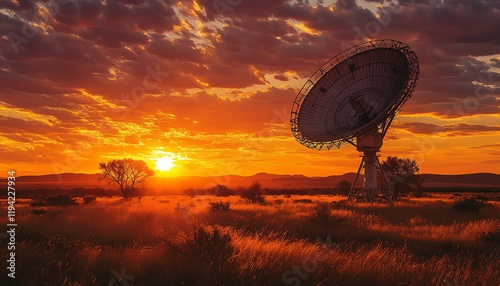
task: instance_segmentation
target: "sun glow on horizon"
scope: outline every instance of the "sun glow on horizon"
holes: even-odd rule
[[[158,159],[157,158],[156,165],[156,169],[162,171],[168,171],[172,169],[175,166],[173,158],[170,156],[165,156]]]

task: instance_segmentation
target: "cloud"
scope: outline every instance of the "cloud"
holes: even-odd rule
[[[394,124],[395,128],[407,131],[390,138],[395,142],[406,142],[408,133],[423,135],[436,134],[449,137],[449,142],[460,145],[453,137],[499,132],[498,126],[467,123],[468,118],[499,113],[500,83],[498,51],[499,46],[500,6],[498,1],[366,1],[340,0],[329,6],[315,1],[256,0],[252,1],[150,1],[136,0],[118,1],[78,0],[59,5],[57,12],[48,10],[46,4],[30,1],[2,1],[0,51],[0,135],[4,143],[2,157],[18,147],[31,153],[18,160],[26,163],[30,155],[46,169],[63,154],[72,154],[73,141],[92,147],[93,157],[127,154],[146,154],[161,147],[183,152],[206,165],[222,165],[229,159],[225,152],[237,157],[253,149],[246,142],[266,141],[266,155],[276,152],[286,162],[310,159],[319,162],[322,155],[305,151],[291,137],[288,124],[290,107],[298,90],[316,69],[347,46],[355,45],[369,38],[393,38],[408,43],[418,54],[421,71],[416,91],[403,110],[403,114],[432,113],[440,118],[454,118],[465,123],[442,126],[416,122]],[[256,163],[266,165],[270,172],[281,172],[257,156]],[[95,162],[87,158],[81,169],[92,170]],[[151,69],[159,69],[162,75],[160,79],[151,78]],[[146,90],[139,100],[134,92]],[[311,172],[326,172],[312,167]],[[281,148],[287,148],[290,153],[284,154]],[[144,82],[154,84],[145,89]]]
[[[417,122],[412,122],[408,123],[399,123],[394,125],[395,128],[402,129],[410,132],[415,134],[455,136],[467,136],[478,135],[484,133],[494,133],[500,131],[500,126],[495,126],[475,125],[466,123],[462,123],[442,125],[441,126],[433,124]]]

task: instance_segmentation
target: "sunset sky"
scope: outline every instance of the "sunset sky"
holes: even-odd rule
[[[174,166],[170,171],[156,172],[160,176],[207,176],[231,174],[250,175],[260,172],[322,176],[356,171],[359,163],[358,152],[352,147],[322,151],[308,149],[296,142],[290,131],[289,120],[290,108],[298,91],[313,72],[326,61],[346,48],[369,39],[391,38],[409,44],[418,54],[421,72],[415,93],[393,123],[386,137],[380,156],[410,157],[417,160],[422,172],[448,174],[486,172],[500,173],[500,2],[495,0],[475,1],[465,0],[365,1],[343,0],[333,1],[235,0],[154,1],[138,0],[114,1],[51,1],[45,2],[2,0],[0,6],[0,170],[16,169],[18,175],[44,174],[68,172],[97,173],[99,162],[126,157],[146,160],[153,168],[158,158],[172,158]]]

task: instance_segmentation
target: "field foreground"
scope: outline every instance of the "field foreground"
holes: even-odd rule
[[[399,201],[392,205],[372,203],[347,203],[344,196],[266,196],[264,204],[252,204],[238,197],[180,196],[148,197],[126,201],[119,198],[100,198],[87,204],[77,198],[79,205],[66,207],[38,206],[28,199],[16,201],[17,228],[16,233],[16,279],[19,285],[468,285],[500,285],[500,203],[492,200],[477,213],[452,211],[453,198],[448,195],[435,196],[425,198]],[[3,241],[2,246],[3,266],[8,257],[7,246]],[[2,266],[0,281],[6,281],[7,269]],[[7,213],[7,203],[2,200],[2,212]],[[6,218],[2,216],[1,224],[6,225]]]

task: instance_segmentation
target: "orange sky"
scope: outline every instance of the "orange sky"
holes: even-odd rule
[[[0,11],[2,34],[0,41],[0,170],[16,169],[18,175],[58,173],[63,172],[98,173],[98,163],[110,159],[128,157],[146,160],[153,168],[157,159],[167,156],[172,158],[175,165],[170,171],[158,172],[160,176],[251,174],[261,172],[321,176],[356,171],[359,163],[358,151],[349,146],[338,150],[322,151],[310,150],[296,142],[290,131],[289,111],[296,94],[310,75],[322,64],[345,48],[371,38],[392,38],[409,44],[416,52],[420,60],[421,75],[414,95],[394,121],[386,137],[381,156],[411,157],[418,161],[422,172],[450,174],[480,172],[500,172],[500,118],[499,114],[500,82],[500,4],[490,1],[446,1],[388,6],[382,6],[379,1],[318,1],[244,0],[220,6],[211,0],[185,1],[129,1],[77,1],[59,5],[54,9],[28,1],[8,1]]]

